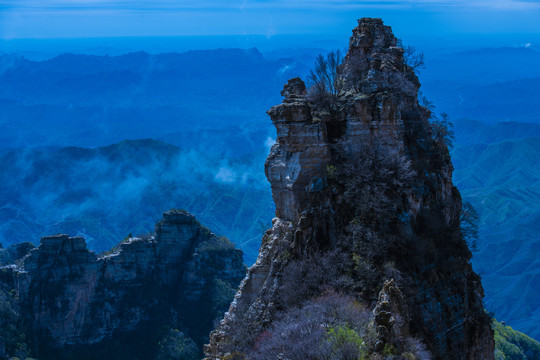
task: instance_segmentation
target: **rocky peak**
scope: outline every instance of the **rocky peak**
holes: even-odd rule
[[[388,90],[394,93],[412,97],[416,97],[420,85],[413,69],[406,65],[403,56],[403,48],[396,46],[398,42],[390,27],[384,25],[381,19],[363,18],[358,21],[358,27],[354,29],[349,42],[349,50],[344,60],[342,67],[347,86],[359,90],[363,93],[373,93]]]
[[[155,231],[155,237],[157,242],[161,244],[176,242],[180,239],[192,240],[200,229],[200,225],[194,216],[183,210],[171,210],[164,213],[161,221],[156,224]]]
[[[125,238],[114,250],[98,256],[87,248],[84,238],[61,234],[43,237],[39,247],[33,249],[19,262],[3,268],[0,284],[16,292],[17,305],[20,309],[30,347],[40,359],[87,359],[87,354],[98,350],[107,358],[121,359],[130,357],[128,352],[115,353],[118,344],[136,349],[142,359],[156,355],[158,341],[167,328],[181,329],[200,347],[205,340],[215,318],[224,311],[223,297],[234,289],[245,275],[242,254],[226,239],[220,238],[198,223],[194,216],[183,210],[171,210],[163,214],[163,219],[156,224],[155,234]]]
[[[292,102],[296,99],[302,100],[307,93],[306,85],[302,79],[298,77],[288,80],[287,84],[285,84],[283,89],[280,94],[284,97],[284,102]]]
[[[430,122],[430,111],[419,104],[417,98],[419,83],[413,69],[405,63],[402,50],[390,29],[379,19],[360,19],[351,37],[349,50],[338,70],[338,83],[344,84],[337,92],[323,94],[323,101],[316,100],[300,79],[292,79],[284,86],[282,103],[271,108],[268,113],[277,131],[277,138],[264,165],[276,206],[276,217],[263,238],[257,262],[251,267],[219,329],[214,332],[206,352],[209,359],[219,359],[239,353],[255,357],[259,339],[272,328],[275,318],[283,318],[289,309],[302,306],[328,289],[353,297],[374,310],[377,336],[370,351],[392,348],[406,354],[405,344],[419,338],[435,359],[493,359],[493,342],[489,319],[485,316],[482,304],[483,293],[479,277],[473,272],[469,261],[471,255],[460,232],[461,196],[452,183],[452,166],[445,140],[434,136]]]
[[[41,238],[40,245],[40,249],[42,252],[53,253],[69,253],[87,250],[87,245],[83,237],[71,237],[66,234],[57,234],[59,235],[46,236]]]
[[[383,350],[385,344],[390,342],[394,339],[404,339],[408,337],[410,333],[409,324],[410,318],[408,306],[402,293],[396,285],[394,279],[384,282],[383,289],[380,291],[377,303],[373,311],[375,328],[377,333],[376,337],[376,341],[374,346],[376,350]]]
[[[193,225],[198,223],[195,216],[184,210],[178,209],[173,209],[168,211],[163,214],[163,220],[158,223],[158,227],[162,224],[190,225]]]
[[[403,57],[403,49],[397,46],[397,41],[389,27],[384,25],[380,19],[361,19],[350,40],[350,48],[340,68],[339,76],[343,85],[330,104],[321,109],[321,105],[310,101],[304,82],[298,78],[290,79],[282,92],[284,99],[282,104],[273,107],[268,112],[277,130],[277,141],[266,162],[266,174],[272,186],[277,216],[286,219],[295,219],[308,205],[308,198],[314,198],[310,194],[320,191],[326,182],[328,167],[334,167],[341,159],[354,159],[369,146],[377,142],[391,144],[398,151],[403,151],[405,132],[403,120],[408,117],[410,124],[427,121],[429,110],[419,106],[417,100],[419,83],[413,69],[405,64]],[[409,116],[412,111],[415,116]]]

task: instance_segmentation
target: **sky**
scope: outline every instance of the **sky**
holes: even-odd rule
[[[440,34],[517,34],[540,35],[540,0],[477,0],[473,1],[453,0],[371,0],[365,1],[333,0],[145,0],[0,0],[0,40],[25,39],[80,38],[154,36],[235,35],[262,35],[269,38],[276,35],[299,34],[315,34],[348,35],[359,17],[382,17],[384,21],[405,36]]]

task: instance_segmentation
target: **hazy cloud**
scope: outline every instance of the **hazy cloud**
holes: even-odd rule
[[[272,137],[267,137],[266,141],[265,142],[265,147],[267,148],[268,152],[274,144],[275,143],[275,139],[271,138]]]
[[[236,181],[236,174],[233,170],[228,167],[224,166],[221,166],[215,176],[215,180],[219,182],[228,183],[232,183]]]

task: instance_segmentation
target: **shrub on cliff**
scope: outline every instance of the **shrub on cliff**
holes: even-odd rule
[[[223,236],[218,237],[220,238],[212,238],[202,243],[198,246],[197,250],[201,252],[205,251],[209,252],[228,251],[235,249],[235,245],[227,238]]]
[[[292,360],[315,360],[332,359],[355,360],[365,353],[373,336],[369,331],[370,313],[361,305],[352,298],[334,293],[330,293],[319,298],[306,302],[302,308],[294,307],[285,312],[278,315],[278,319],[271,328],[260,334],[247,357],[252,360],[263,360],[285,358]]]
[[[309,84],[308,96],[311,102],[322,107],[329,106],[337,101],[337,95],[343,87],[343,81],[339,72],[339,67],[342,61],[340,50],[329,52],[325,58],[321,53],[317,58],[314,65],[314,69],[312,69],[308,78],[308,86]]]
[[[212,312],[218,315],[214,321],[214,327],[218,326],[219,322],[229,307],[236,293],[236,287],[225,281],[216,278],[213,283],[212,302]]]
[[[398,39],[397,45],[403,49],[403,57],[405,64],[412,68],[416,72],[425,67],[424,58],[424,52],[418,52],[414,46],[407,45],[407,46],[404,45],[401,39]]]
[[[514,330],[509,326],[503,324],[493,319],[493,324],[495,344],[495,360],[536,360],[540,359],[540,343],[524,334]]]
[[[399,349],[389,343],[380,351],[376,351],[377,332],[373,322],[373,313],[368,310],[353,297],[329,291],[326,295],[306,301],[302,307],[291,307],[287,310],[279,313],[272,326],[260,334],[256,339],[253,348],[247,351],[247,359],[254,360],[284,359],[293,360],[357,360],[361,359],[430,360],[431,356],[425,345],[418,339],[408,336],[399,339],[400,344]]]
[[[470,202],[464,202],[461,209],[459,221],[460,225],[461,234],[463,238],[469,247],[473,251],[478,251],[478,228],[479,214]]]
[[[174,329],[170,329],[164,338],[159,343],[159,349],[157,357],[157,360],[198,360],[198,350],[196,345],[193,340],[178,330]]]
[[[0,288],[0,342],[4,345],[6,354],[0,354],[0,359],[5,355],[11,355],[19,358],[26,359],[29,355],[29,351],[26,343],[22,320],[12,294]]]
[[[433,116],[430,121],[430,123],[432,130],[432,134],[433,138],[438,145],[442,148],[447,147],[445,148],[452,149],[455,136],[453,129],[453,125],[449,118],[448,114],[444,112],[440,114],[440,117]]]
[[[330,252],[318,253],[296,259],[291,259],[285,267],[283,272],[279,295],[280,306],[286,308],[302,306],[304,302],[308,299],[320,296],[325,291],[335,288],[340,288],[342,292],[348,290],[342,282],[350,283],[352,280],[344,280],[344,275],[347,270],[345,265],[350,262],[349,255],[335,251],[328,251]]]
[[[365,224],[374,224],[384,222],[397,217],[402,197],[411,192],[411,185],[415,174],[409,159],[392,146],[382,141],[375,141],[369,145],[365,145],[363,151],[359,152],[360,156],[353,162],[344,164],[336,171],[336,182],[344,187],[343,195],[348,203],[354,205],[354,216],[361,222]]]
[[[449,156],[448,152],[453,146],[455,135],[453,128],[453,123],[451,122],[448,113],[442,112],[438,117],[435,111],[435,104],[420,92],[419,93],[419,104],[431,112],[431,115],[429,121],[430,128],[429,130],[431,138],[439,149],[439,152],[443,153],[447,156]]]

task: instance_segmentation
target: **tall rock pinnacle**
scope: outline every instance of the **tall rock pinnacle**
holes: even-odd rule
[[[493,333],[482,305],[483,289],[469,262],[471,255],[460,228],[462,202],[459,192],[452,184],[452,166],[444,134],[430,122],[431,112],[418,103],[419,82],[390,28],[379,19],[363,18],[353,31],[348,52],[339,68],[331,91],[317,92],[315,86],[308,90],[301,79],[291,79],[283,90],[284,102],[267,111],[277,129],[277,139],[265,164],[266,175],[271,184],[277,213],[272,228],[264,235],[257,261],[249,270],[228,313],[212,336],[206,350],[207,359],[246,358],[255,357],[276,324],[288,316],[290,309],[300,308],[310,301],[330,292],[350,297],[363,304],[373,315],[373,339],[362,338],[363,350],[377,355],[391,350],[398,354],[410,353],[407,347],[410,339],[417,339],[435,359],[493,359]]]

